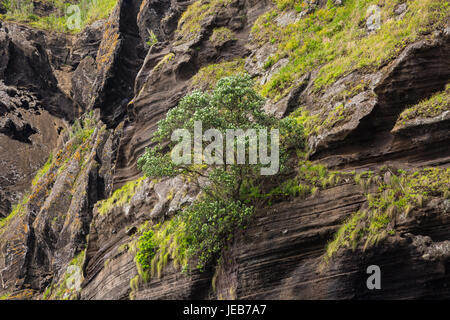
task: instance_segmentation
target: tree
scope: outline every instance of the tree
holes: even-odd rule
[[[283,146],[281,156],[283,157],[287,148],[293,145],[303,146],[303,128],[291,119],[287,118],[280,121],[264,112],[263,107],[265,100],[254,90],[251,78],[247,74],[223,78],[218,81],[216,88],[210,93],[206,92],[195,91],[183,98],[177,106],[169,111],[165,119],[159,122],[153,140],[157,144],[152,148],[148,148],[145,153],[138,161],[138,167],[149,176],[160,177],[172,177],[180,174],[193,177],[203,176],[208,178],[212,183],[207,192],[214,193],[222,199],[225,195],[239,201],[241,187],[244,180],[257,177],[262,168],[268,164],[250,160],[250,153],[258,153],[258,149],[261,145],[261,140],[254,144],[251,136],[247,135],[251,130],[258,134],[265,134],[268,129],[279,129]],[[187,139],[191,142],[181,158],[187,161],[173,162],[173,152],[180,152],[179,144]],[[233,162],[226,150],[238,150],[240,146],[244,146],[245,162],[239,161],[239,154],[233,154]],[[201,123],[202,130],[206,133],[199,138],[194,134],[197,123]],[[230,143],[226,134],[231,130],[235,130],[236,136]],[[269,152],[274,151],[272,147],[273,135],[268,138]],[[177,135],[174,141],[174,132],[184,129],[184,134]],[[201,152],[196,151],[196,143],[202,145],[197,149]],[[201,158],[201,163],[194,161]]]
[[[265,113],[263,109],[265,101],[254,89],[253,81],[247,74],[223,78],[217,82],[216,88],[211,93],[195,91],[183,98],[176,107],[170,110],[165,118],[158,123],[158,128],[153,137],[154,146],[146,149],[144,154],[138,161],[138,167],[148,176],[163,178],[181,175],[191,177],[190,181],[198,181],[199,177],[207,178],[210,183],[203,187],[201,195],[191,206],[185,209],[177,219],[183,219],[183,231],[187,240],[188,255],[197,257],[197,267],[202,268],[220,252],[237,228],[245,226],[254,210],[253,205],[246,200],[243,185],[253,185],[262,179],[260,174],[267,171],[274,164],[267,160],[277,161],[276,170],[280,167],[280,159],[284,162],[290,147],[303,147],[303,128],[292,119],[288,118],[281,120]],[[264,158],[262,154],[264,143],[266,148]],[[255,153],[259,155],[259,160],[252,157]],[[201,136],[198,135],[199,123],[201,127]],[[267,135],[270,128],[271,136]],[[232,131],[233,135],[227,136]]]

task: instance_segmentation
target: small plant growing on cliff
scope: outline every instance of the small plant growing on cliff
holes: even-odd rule
[[[96,125],[96,120],[92,111],[87,113],[79,120],[77,119],[72,126],[69,132],[69,138],[73,140],[72,150],[74,151],[77,147],[86,141],[94,133]]]
[[[114,193],[107,199],[103,200],[98,203],[98,211],[101,215],[105,215],[109,213],[115,207],[119,207],[129,203],[131,199],[135,194],[137,190],[144,180],[142,176],[141,178],[128,182],[120,188],[114,191]]]
[[[146,269],[150,268],[150,262],[154,256],[157,248],[153,241],[153,238],[154,234],[153,230],[148,230],[140,237],[139,244],[139,250],[135,257],[136,261],[137,262],[141,265],[143,269]]]
[[[38,1],[22,0],[2,0],[0,4],[6,10],[6,14],[0,16],[4,19],[28,23],[33,27],[60,32],[65,32],[70,31],[75,33],[80,31],[86,26],[98,20],[107,18],[117,3],[117,0],[83,0],[72,3],[68,1],[52,0],[48,0],[43,3],[50,8],[46,11],[35,15],[34,5],[39,3]]]
[[[157,37],[153,31],[151,30],[147,31],[149,32],[149,37],[147,43],[148,46],[151,47],[156,44],[158,43],[158,41]]]
[[[245,63],[244,59],[239,58],[234,60],[228,61],[223,61],[219,63],[215,64],[211,64],[200,69],[198,73],[192,78],[192,86],[197,89],[206,90],[212,90],[219,79],[220,80],[222,78],[245,73],[245,69],[244,67]]]
[[[446,111],[450,110],[450,83],[448,83],[443,91],[435,93],[433,96],[428,99],[424,100],[413,106],[403,111],[397,120],[396,127],[400,127],[410,120],[422,117],[425,118],[430,118],[435,117],[441,114]]]
[[[362,173],[355,176],[355,182],[359,181],[365,190],[371,183],[379,188],[375,192],[368,192],[366,196],[368,208],[352,214],[336,233],[332,241],[328,243],[326,250],[325,263],[342,247],[351,247],[355,249],[360,245],[364,243],[363,249],[372,246],[387,236],[395,234],[395,221],[400,216],[408,217],[414,209],[423,207],[425,203],[434,197],[443,198],[447,197],[450,184],[450,169],[434,168],[427,168],[414,172],[399,170],[395,173],[389,169],[380,172],[389,173],[389,177],[386,182],[379,175],[375,175],[371,172]]]

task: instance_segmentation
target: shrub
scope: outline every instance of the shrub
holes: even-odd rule
[[[137,263],[141,265],[144,270],[150,268],[150,262],[155,255],[157,248],[153,241],[154,234],[153,230],[149,230],[144,232],[142,236],[140,237],[138,245],[138,252],[135,257]]]
[[[430,98],[422,101],[415,105],[403,111],[397,120],[397,124],[400,125],[409,120],[421,117],[429,118],[434,117],[442,113],[442,112],[450,110],[450,83],[446,85],[444,90],[435,94]]]
[[[183,212],[183,216],[186,223],[186,235],[188,243],[187,248],[189,256],[197,257],[197,268],[202,269],[215,258],[217,258],[219,254],[225,246],[227,242],[231,241],[233,235],[236,230],[244,228],[247,224],[253,212],[253,207],[245,205],[240,201],[235,201],[231,199],[217,199],[209,197],[205,198],[195,203]]]

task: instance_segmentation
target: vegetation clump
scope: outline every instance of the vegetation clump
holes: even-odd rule
[[[387,236],[395,234],[395,221],[402,214],[407,215],[413,210],[423,207],[429,200],[435,197],[450,199],[450,169],[432,168],[426,168],[415,172],[399,170],[395,173],[389,169],[383,171],[378,175],[371,172],[362,173],[355,176],[355,180],[361,184],[366,191],[371,184],[377,187],[376,191],[366,193],[368,209],[358,211],[348,218],[335,235],[334,239],[328,244],[325,257],[328,261],[339,248],[346,247],[356,248],[359,244],[364,243],[364,248],[371,246]]]
[[[45,291],[42,298],[45,300],[69,300],[76,299],[83,277],[82,269],[85,259],[86,254],[86,250],[83,250],[77,254],[69,263],[66,270],[58,283],[54,283],[48,286]]]
[[[219,79],[220,80],[222,78],[246,73],[244,67],[245,63],[244,59],[239,58],[234,60],[229,61],[225,61],[215,64],[211,64],[205,67],[201,68],[197,74],[192,78],[192,87],[204,90],[212,90]]]
[[[86,143],[92,136],[95,130],[97,124],[96,120],[92,111],[91,112],[84,114],[81,118],[74,121],[74,122],[68,131],[68,135],[70,142],[68,147],[68,151],[70,151],[70,155],[74,154],[77,150],[82,151],[83,150],[78,150],[80,146]],[[70,158],[66,156],[66,161]]]
[[[156,44],[158,43],[158,41],[157,37],[154,32],[150,30],[149,33],[149,35],[147,43],[148,46],[151,47]]]
[[[312,135],[317,135],[331,129],[336,126],[344,124],[350,120],[351,108],[345,107],[344,103],[340,103],[335,106],[329,113],[326,108],[325,108],[314,114],[312,114],[308,111],[301,107],[298,108],[292,113],[288,116],[290,118],[297,123],[303,126],[305,131],[305,135],[308,137]]]
[[[446,111],[450,111],[450,83],[446,85],[445,90],[444,90],[435,94],[430,98],[422,101],[415,105],[403,111],[399,117],[397,121],[397,125],[403,125],[408,121],[412,119],[421,118],[430,118],[435,117],[441,114]]]
[[[319,163],[313,163],[305,159],[305,155],[300,151],[297,156],[300,159],[295,171],[290,178],[282,177],[282,181],[277,182],[276,186],[265,192],[261,192],[261,189],[254,186],[246,185],[244,186],[247,198],[254,202],[258,202],[264,205],[271,205],[277,202],[289,200],[296,198],[305,198],[317,195],[319,191],[339,185],[352,176],[352,173],[336,171],[332,171],[328,169],[323,165]]]
[[[317,68],[319,72],[315,80],[315,89],[319,91],[331,84],[341,77],[357,69],[374,70],[394,58],[407,45],[433,30],[440,29],[444,26],[450,14],[450,6],[448,1],[422,0],[408,1],[408,11],[400,18],[395,15],[395,7],[404,1],[397,0],[384,2],[384,7],[380,7],[381,23],[380,29],[375,32],[368,33],[365,27],[367,10],[372,5],[377,5],[379,1],[373,0],[345,0],[343,5],[337,6],[331,0],[323,7],[307,4],[311,1],[286,1],[276,1],[277,7],[258,18],[253,27],[252,32],[253,42],[257,44],[272,43],[277,51],[271,58],[274,65],[279,59],[288,58],[290,62],[278,71],[261,89],[262,94],[272,99],[277,100],[287,94],[297,80],[306,73]],[[278,25],[275,19],[285,11],[294,9],[301,12],[310,13],[285,26]]]
[[[176,33],[178,37],[177,43],[181,43],[190,41],[195,39],[199,33],[201,29],[201,25],[204,19],[215,14],[222,8],[224,8],[234,0],[198,0],[189,6],[187,9],[182,15],[178,23],[178,27]]]
[[[146,177],[141,177],[141,178],[128,182],[120,188],[114,191],[114,193],[108,199],[101,201],[97,204],[98,208],[98,212],[102,215],[104,215],[111,212],[112,208],[117,207],[123,206],[129,202],[136,192],[137,188],[141,185],[145,178]]]
[[[175,58],[175,54],[174,53],[170,53],[166,55],[158,62],[158,64],[154,67],[153,71],[157,72],[158,71],[159,71],[167,64]]]
[[[150,268],[150,262],[153,258],[154,257],[156,252],[157,246],[153,243],[154,231],[150,229],[143,233],[139,240],[139,252],[136,254],[135,258],[136,262],[140,264],[144,270]]]
[[[210,38],[210,40],[214,45],[219,46],[223,45],[228,42],[231,41],[237,40],[237,38],[233,31],[232,32],[229,28],[223,27],[219,27],[221,28],[215,28]]]
[[[35,176],[32,181],[32,185],[35,186],[41,177],[45,175],[49,170],[51,167],[53,160],[53,153],[50,153],[48,160],[46,162],[42,168],[40,169],[39,170]]]
[[[26,205],[28,204],[29,200],[29,194],[25,194],[22,198],[19,203],[13,206],[11,211],[9,215],[7,217],[3,218],[0,219],[0,237],[1,237],[5,230],[5,228],[16,216],[20,216],[21,214],[25,213]]]

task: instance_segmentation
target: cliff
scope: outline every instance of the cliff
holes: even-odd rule
[[[394,1],[372,0],[261,1],[251,0],[118,0],[105,18],[89,21],[75,33],[37,24],[55,13],[55,8],[34,6],[36,18],[23,20],[3,14],[0,27],[0,177],[0,297],[10,299],[388,299],[450,298],[450,168],[450,58],[450,8],[447,1],[425,0]],[[193,89],[210,90],[220,77],[247,72],[255,79],[257,89],[266,99],[265,110],[279,118],[290,117],[305,127],[306,147],[289,176],[267,181],[267,190],[278,190],[275,197],[258,205],[247,228],[235,231],[219,260],[201,271],[182,272],[173,249],[155,260],[150,272],[144,272],[135,261],[139,240],[147,225],[170,221],[199,195],[198,186],[179,177],[161,180],[144,177],[136,162],[151,142],[159,120]],[[382,272],[382,290],[368,290],[366,269],[371,265],[378,265]]]

